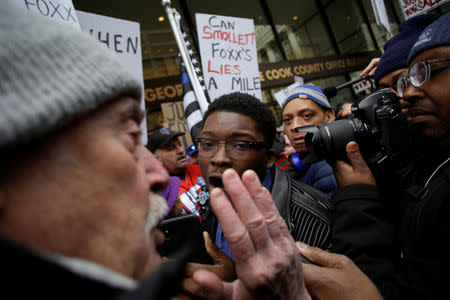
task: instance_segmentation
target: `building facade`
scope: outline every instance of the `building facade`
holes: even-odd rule
[[[384,43],[391,37],[384,27],[377,25],[374,11],[370,0],[245,0],[210,1],[204,0],[172,0],[171,4],[181,15],[198,55],[198,44],[195,25],[195,13],[203,13],[254,19],[254,23],[263,102],[270,107],[281,125],[281,110],[274,97],[275,93],[293,83],[296,76],[302,77],[305,82],[325,87],[340,85],[356,77],[373,57],[379,57],[382,53]],[[147,121],[147,127],[149,132],[162,125],[163,121],[171,122],[169,114],[178,120],[183,117],[181,105],[182,95],[178,49],[170,26],[160,0],[145,1],[141,0],[124,2],[116,0],[72,0],[76,9],[140,23]],[[425,1],[407,0],[384,0],[385,6],[392,34],[398,33],[398,26],[405,18],[405,13],[401,6]],[[356,91],[350,87],[340,91],[331,101],[333,106],[340,102],[355,102],[371,90]],[[449,1],[431,1],[436,3],[443,2],[429,11],[443,14],[449,11]],[[166,121],[163,116],[162,110],[166,110]],[[186,130],[170,127],[175,130]]]

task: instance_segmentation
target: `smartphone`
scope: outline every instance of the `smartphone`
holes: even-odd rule
[[[161,256],[165,256],[171,258],[176,252],[185,247],[188,247],[191,251],[187,261],[205,264],[214,264],[214,262],[208,254],[205,247],[203,235],[199,219],[193,214],[163,220],[157,227],[165,234],[165,240],[163,244],[157,248]]]

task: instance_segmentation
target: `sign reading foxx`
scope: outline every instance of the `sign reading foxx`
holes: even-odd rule
[[[259,74],[254,26],[253,19],[248,19],[206,14],[196,13],[196,18],[202,67],[206,86],[211,99],[215,99],[221,95],[237,91],[250,94],[261,100],[261,88]]]
[[[79,29],[80,27],[78,19],[73,5],[72,0],[6,0],[16,6],[24,8],[30,12],[39,15],[43,16],[64,24],[68,24],[75,27]]]

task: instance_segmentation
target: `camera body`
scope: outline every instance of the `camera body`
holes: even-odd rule
[[[391,158],[397,154],[405,151],[410,143],[408,128],[406,117],[402,112],[400,103],[396,94],[387,89],[383,89],[375,92],[367,96],[356,105],[352,105],[352,113],[348,118],[316,126],[306,126],[294,128],[299,132],[306,132],[305,143],[310,152],[301,160],[305,165],[322,160],[333,161],[338,159],[347,160],[346,149],[346,145],[351,141],[357,142],[360,148],[362,154],[368,164],[376,165],[381,164],[386,158]]]

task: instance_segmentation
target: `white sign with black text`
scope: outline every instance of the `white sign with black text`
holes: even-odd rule
[[[428,11],[446,3],[450,1],[448,0],[427,0],[429,1],[421,0],[399,0],[399,4],[405,18],[406,19],[407,19],[416,15],[422,14]]]
[[[109,17],[80,11],[76,10],[80,24],[82,30],[88,33],[115,53],[132,74],[142,82],[142,96],[140,100],[141,109],[145,112],[145,105],[143,93],[143,76],[140,31],[140,23]],[[141,123],[142,135],[142,140],[145,145],[147,142],[147,125],[145,120]]]
[[[16,6],[21,7],[35,14],[50,18],[51,19],[61,23],[70,25],[75,27],[79,29],[80,27],[78,19],[75,11],[74,6],[71,0],[6,0]]]
[[[222,95],[233,92],[241,92],[250,94],[261,100],[261,88],[257,55],[254,23],[252,19],[248,19],[208,14],[196,13],[196,19],[202,65],[205,82],[210,98],[213,100]]]

